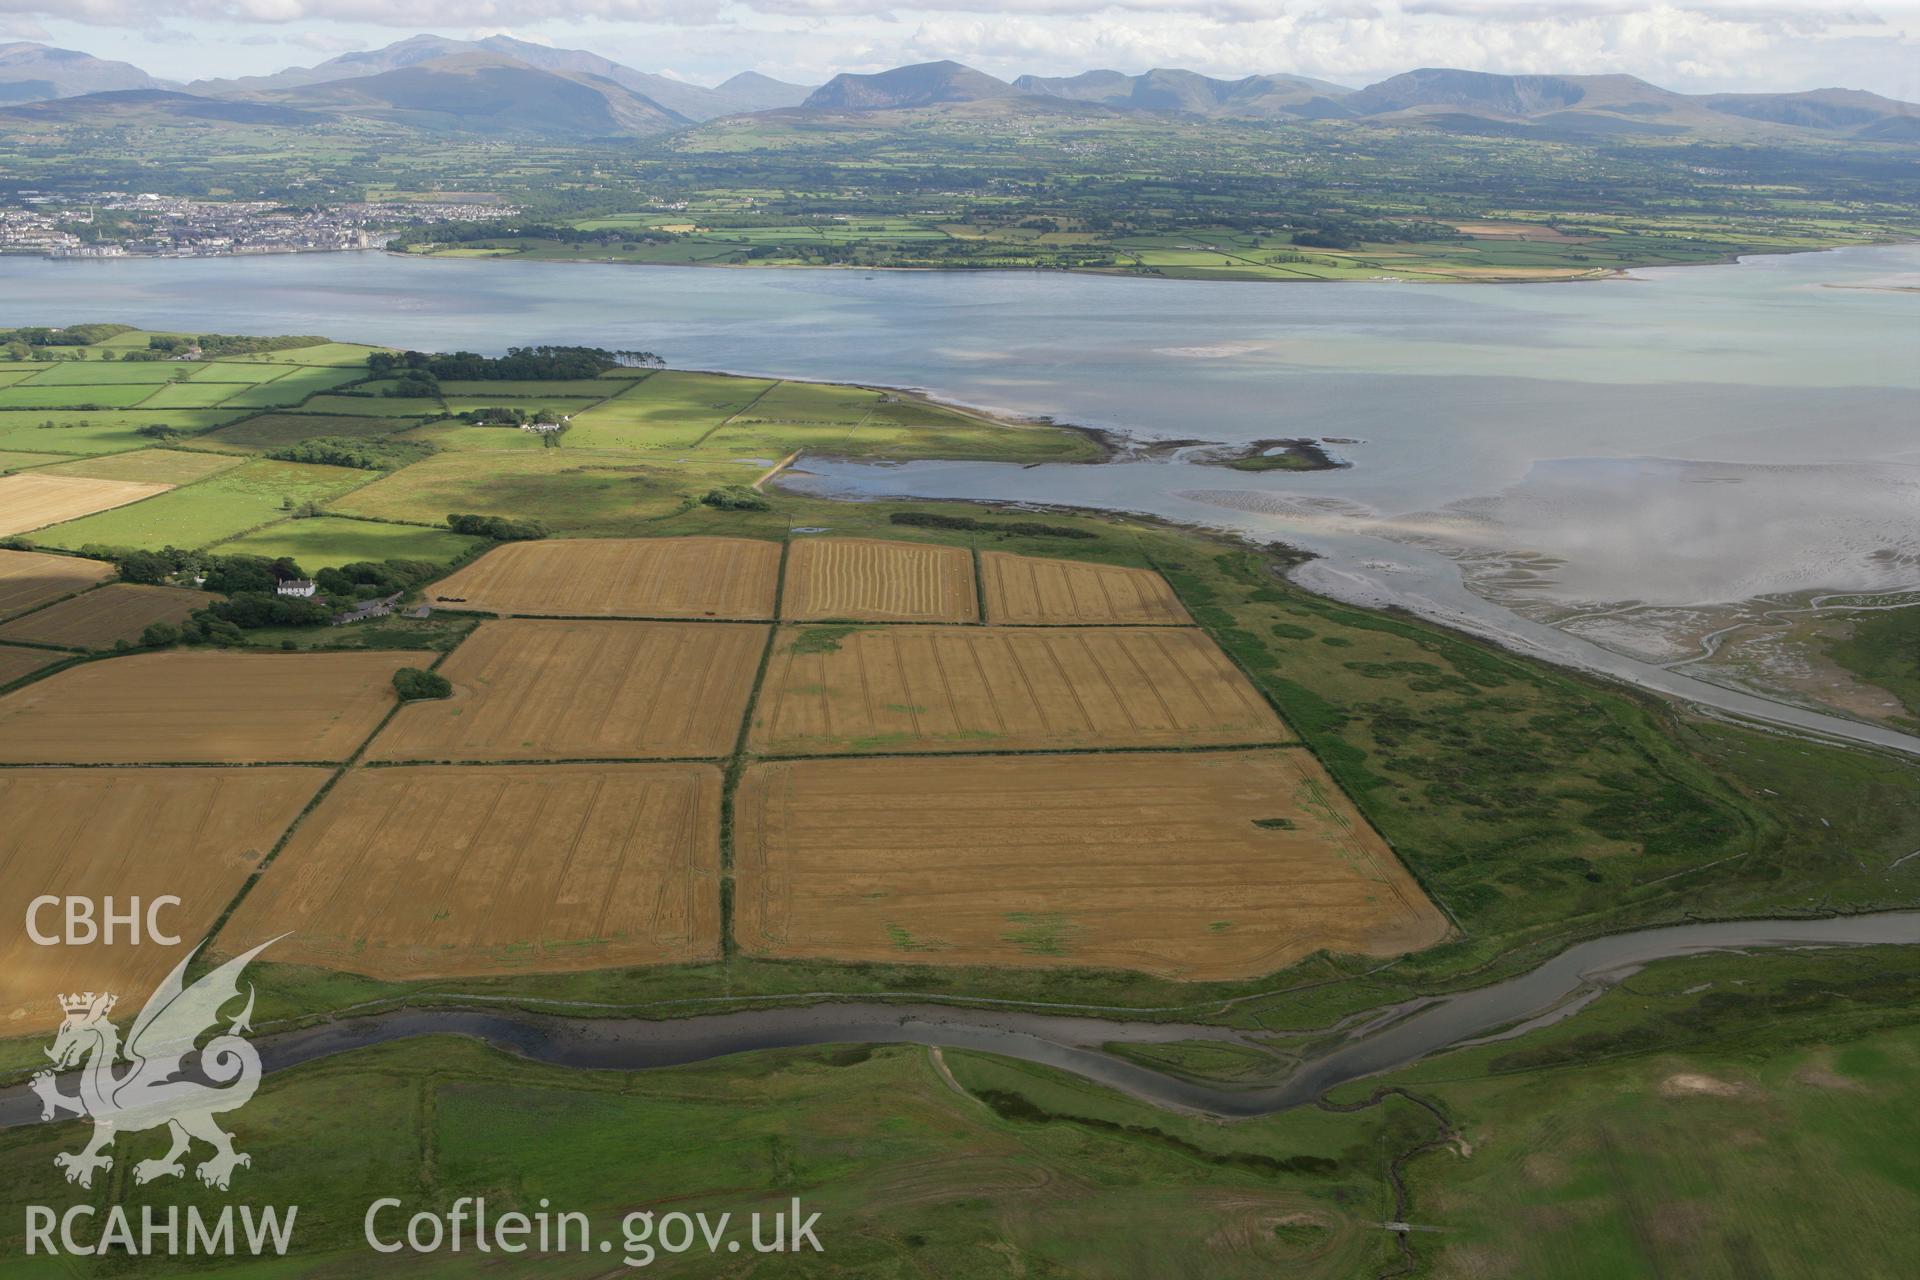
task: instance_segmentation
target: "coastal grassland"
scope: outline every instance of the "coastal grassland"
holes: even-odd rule
[[[368,482],[373,473],[346,468],[258,459],[119,510],[68,521],[36,534],[34,541],[48,546],[76,549],[88,546],[200,548],[278,519],[305,502],[322,502]]]
[[[1920,728],[1920,604],[1881,612],[1862,612],[1853,617],[1849,636],[1829,646],[1830,656],[1853,673],[1895,695],[1906,710],[1905,722],[1909,729]]]
[[[187,436],[230,422],[243,415],[236,409],[186,410],[94,410],[64,409],[52,411],[0,410],[0,448],[27,452],[90,455],[150,447],[152,440],[137,433],[140,426],[163,425]]]
[[[585,448],[634,449],[657,447],[688,447],[744,409],[776,384],[768,380],[729,377],[725,375],[665,370],[636,381],[610,384],[606,390],[620,394],[577,416],[568,442]]]
[[[444,529],[329,516],[282,520],[215,545],[218,553],[291,558],[308,572],[355,562],[397,559],[448,563],[463,557],[482,541]]]
[[[333,504],[342,513],[389,520],[442,523],[450,512],[501,514],[542,521],[558,536],[605,537],[635,532],[649,520],[684,509],[717,480],[694,476],[667,460],[641,460],[641,455],[562,449],[442,452],[385,477]]]
[[[364,373],[368,355],[390,349],[373,345],[347,342],[324,342],[316,344],[230,357],[231,361],[246,364],[289,365],[320,368],[345,368],[354,370],[356,378]]]
[[[1109,1280],[1147,1275],[1342,1280],[1371,1272],[1391,1258],[1391,1238],[1364,1225],[1382,1218],[1377,1161],[1402,1122],[1397,1115],[1315,1116],[1229,1128],[1159,1112],[972,1054],[946,1053],[957,1089],[920,1047],[799,1048],[652,1072],[579,1071],[537,1066],[450,1036],[359,1051],[267,1077],[253,1103],[226,1121],[254,1162],[238,1174],[252,1203],[301,1205],[295,1254],[248,1263],[248,1276],[266,1280],[338,1270],[366,1276],[473,1275],[473,1252],[431,1258],[370,1252],[361,1225],[369,1204],[384,1195],[404,1198],[391,1223],[485,1188],[490,1212],[583,1211],[618,1247],[620,1218],[636,1210],[730,1213],[742,1253],[659,1255],[654,1265],[697,1278],[738,1275],[751,1252],[744,1214],[760,1211],[765,1231],[795,1196],[813,1213],[824,1252],[780,1259],[780,1273],[876,1275],[1073,1274]],[[73,1194],[51,1162],[55,1150],[72,1149],[85,1131],[69,1124],[0,1133],[0,1164],[15,1176],[0,1197],[0,1246],[21,1257],[22,1204],[68,1204]],[[228,1198],[189,1179],[124,1192],[127,1203],[194,1204],[211,1213]],[[521,1255],[513,1273],[555,1277],[605,1269],[609,1255]],[[204,1261],[160,1258],[142,1262],[145,1274],[188,1274]],[[159,1139],[149,1133],[120,1138],[124,1161]],[[1061,1111],[1020,1108],[1030,1092]],[[1006,1117],[966,1088],[1015,1113]]]
[[[50,365],[25,380],[25,385],[40,387],[83,387],[88,389],[113,385],[156,385],[186,380],[194,374],[193,366],[166,362],[121,363],[70,361]]]
[[[413,424],[364,415],[352,416],[300,413],[267,412],[255,415],[195,438],[190,447],[251,452],[269,452],[313,438],[332,437],[373,438],[392,434]]]
[[[1444,1148],[1410,1162],[1411,1219],[1446,1231],[1415,1243],[1435,1276],[1608,1278],[1622,1275],[1896,1277],[1908,1271],[1904,1241],[1920,1205],[1920,1128],[1910,1104],[1910,1083],[1920,1066],[1920,959],[1911,945],[1810,953],[1714,954],[1656,963],[1566,1022],[1514,1041],[1442,1055],[1387,1077],[1440,1105],[1469,1149]],[[1362,1097],[1373,1085],[1363,1082],[1335,1094]]]

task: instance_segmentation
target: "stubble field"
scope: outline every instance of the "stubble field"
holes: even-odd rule
[[[483,623],[438,670],[454,685],[451,698],[407,705],[379,735],[368,754],[371,759],[446,761],[719,757],[732,752],[768,632],[766,626],[614,621],[509,620]]]
[[[486,554],[430,589],[434,604],[492,613],[584,617],[768,619],[772,618],[782,551],[778,543],[742,538],[686,537],[665,539],[594,539],[511,543]]]
[[[719,857],[720,770],[711,764],[379,767],[349,774],[299,828],[222,932],[222,947],[235,951],[290,929],[295,934],[275,947],[274,959],[391,978],[572,970],[709,960],[720,954]]]
[[[838,628],[785,628],[780,633],[753,724],[750,747],[763,755],[853,751],[929,751],[1233,745],[1279,742],[1289,736],[1276,714],[1203,631],[1180,628],[1029,628],[889,626],[840,633]]]
[[[123,639],[130,642],[138,638],[147,626],[159,622],[178,623],[219,598],[209,593],[181,588],[122,583],[111,583],[0,626],[0,641],[21,641],[91,649],[106,648]]]
[[[1192,621],[1164,579],[1152,570],[988,551],[981,554],[982,589],[989,623],[1016,625],[1186,624]]]
[[[1319,950],[1385,956],[1430,946],[1448,935],[1448,922],[1307,752],[1283,750],[1155,755],[983,757],[934,761],[893,759],[774,762],[752,766],[741,783],[735,817],[736,935],[744,953],[773,957],[1018,966],[1126,968],[1183,980],[1232,980],[1266,974]]]
[[[109,990],[120,997],[119,1014],[131,1019],[145,997],[204,934],[287,826],[319,789],[328,775],[312,768],[199,768],[191,769],[0,769],[0,911],[11,924],[0,947],[0,1016],[15,1035],[56,1026],[62,1017],[55,995],[70,991]],[[182,939],[180,947],[117,940],[113,945],[45,946],[34,943],[24,927],[29,902],[42,895],[113,898],[122,911],[133,897],[178,896],[182,904],[163,910],[158,923]],[[38,923],[43,931],[59,931],[58,910],[45,910]]]
[[[345,652],[278,655],[182,651],[139,654],[77,665],[0,699],[0,762],[84,764],[317,762],[344,760],[361,744],[393,705],[392,672],[418,660],[415,654],[389,652]]]
[[[961,548],[918,543],[846,538],[807,538],[792,544],[781,613],[785,619],[917,622],[971,622],[979,619],[970,553]]]
[[[0,550],[0,618],[9,617],[86,588],[113,575],[113,566],[105,562],[27,551]]]

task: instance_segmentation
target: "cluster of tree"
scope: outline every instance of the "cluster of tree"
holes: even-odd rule
[[[456,420],[472,425],[497,426],[517,426],[541,420],[545,411],[537,409],[532,411],[523,408],[502,406],[498,407],[485,407],[469,411],[464,411],[455,415]]]
[[[419,668],[404,667],[395,671],[391,681],[401,701],[444,699],[452,694],[452,686],[446,678],[434,672]]]
[[[770,504],[762,494],[749,486],[736,484],[716,487],[708,491],[701,499],[702,504],[721,510],[748,511],[764,511],[770,509]]]
[[[282,596],[270,591],[241,591],[215,602],[195,613],[194,617],[226,622],[244,630],[278,626],[310,626],[327,624],[335,611],[330,604],[317,597]]]
[[[383,397],[421,399],[425,398],[440,399],[442,394],[438,377],[428,369],[408,369],[400,374],[391,386],[384,388],[381,393]]]
[[[75,347],[92,345],[106,339],[132,330],[132,326],[112,323],[84,323],[58,328],[31,326],[0,331],[0,345],[22,344],[28,347]]]
[[[356,437],[323,436],[304,440],[267,453],[270,459],[372,470],[397,470],[438,451],[430,442]]]
[[[896,525],[987,532],[1038,537],[1089,539],[1098,536],[1092,532],[1075,527],[1051,525],[1033,521],[982,521],[970,516],[954,516],[927,512],[907,511],[891,513],[890,522]]]
[[[113,561],[123,582],[162,585],[177,575],[205,578],[204,589],[223,594],[256,591],[273,592],[281,581],[305,576],[296,562],[284,557],[277,559],[247,555],[211,555],[168,546],[156,551],[87,545],[81,553]]]
[[[660,364],[660,357],[649,352],[612,350],[577,346],[539,345],[509,348],[505,357],[487,357],[474,353],[374,352],[367,357],[368,370],[376,377],[407,377],[411,371],[423,371],[443,380],[491,380],[514,381],[588,379],[624,365]]]
[[[414,589],[440,575],[445,567],[432,562],[398,559],[352,562],[338,567],[321,569],[314,577],[317,587],[332,599],[374,599]]]
[[[455,513],[447,517],[448,528],[457,533],[503,541],[536,540],[549,536],[546,526],[537,520],[518,520],[506,517]]]

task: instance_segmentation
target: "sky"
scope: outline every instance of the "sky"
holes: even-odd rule
[[[30,39],[133,63],[172,80],[265,73],[428,32],[462,39],[501,33],[561,47],[588,49],[636,68],[709,85],[745,68],[800,83],[817,83],[840,71],[868,71],[948,57],[1008,78],[1025,72],[1057,76],[1103,66],[1131,72],[1172,65],[1221,76],[1290,71],[1357,86],[1423,65],[1515,73],[1630,73],[1680,91],[1783,91],[1839,86],[1920,102],[1920,0],[1155,0],[922,0],[905,6],[885,0],[0,0],[0,40]]]

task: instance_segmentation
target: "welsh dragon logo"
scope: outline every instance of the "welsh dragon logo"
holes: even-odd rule
[[[262,1070],[257,1051],[242,1037],[250,1028],[254,997],[249,983],[245,1006],[226,1028],[197,1050],[200,1080],[183,1076],[183,1060],[196,1053],[196,1043],[207,1030],[217,1031],[222,1009],[240,996],[239,977],[245,968],[275,938],[225,963],[187,987],[182,979],[198,948],[181,961],[140,1010],[123,1044],[108,1017],[118,997],[90,992],[59,997],[66,1016],[47,1055],[55,1065],[34,1075],[29,1085],[41,1100],[43,1122],[65,1111],[93,1119],[94,1135],[83,1150],[54,1157],[69,1182],[90,1188],[95,1172],[112,1169],[114,1157],[107,1153],[119,1132],[167,1127],[173,1144],[164,1156],[140,1161],[133,1169],[136,1184],[185,1175],[183,1161],[196,1139],[212,1146],[215,1152],[194,1170],[201,1183],[226,1191],[236,1168],[251,1165],[251,1157],[237,1150],[214,1116],[242,1108],[255,1094]],[[80,1066],[77,1097],[59,1093],[56,1073]],[[123,1056],[129,1068],[116,1069]]]

